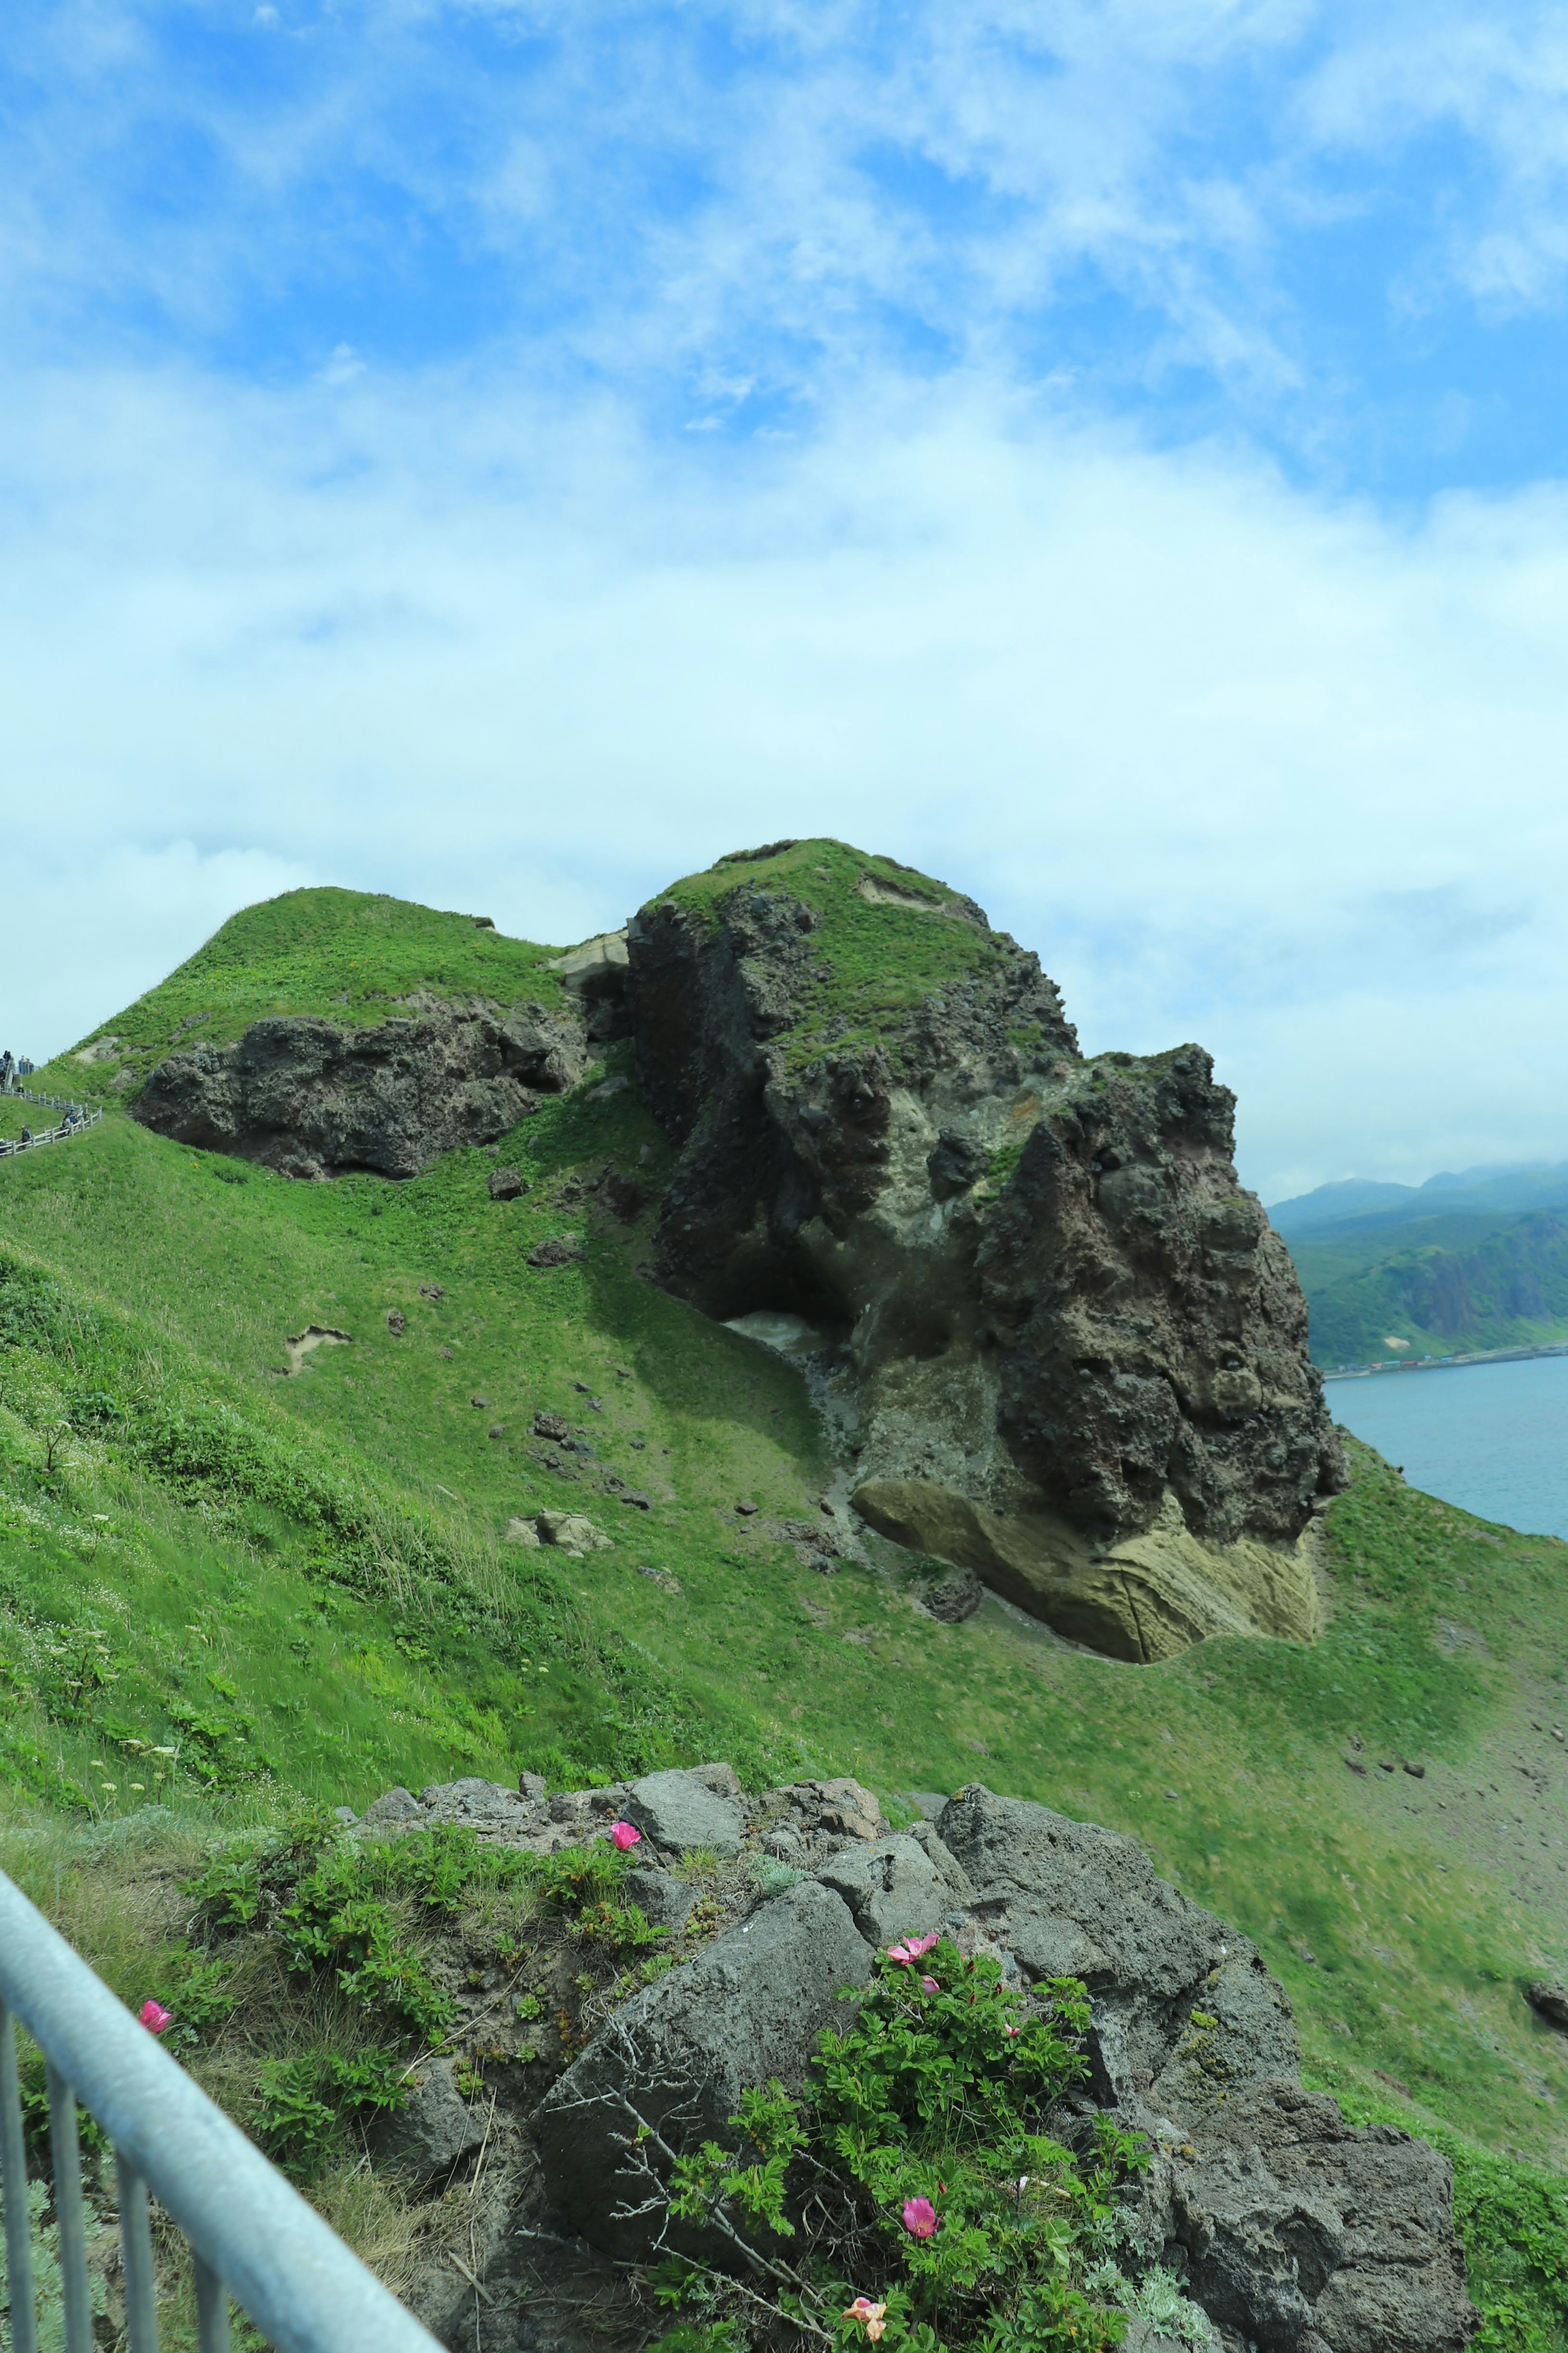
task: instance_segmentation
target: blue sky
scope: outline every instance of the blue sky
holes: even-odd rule
[[[1568,512],[1563,444],[1568,371],[1568,24],[1526,5],[1021,5],[1019,0],[694,0],[688,5],[278,0],[12,0],[0,77],[0,688],[10,902],[9,1041],[40,1054],[94,1026],[248,899],[307,880],[401,891],[563,941],[616,922],[664,880],[754,838],[828,830],[947,874],[1043,955],[1090,1046],[1204,1040],[1239,1094],[1243,1174],[1269,1198],[1349,1171],[1408,1177],[1485,1160],[1568,1156],[1563,927]]]

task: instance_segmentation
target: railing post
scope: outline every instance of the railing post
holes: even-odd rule
[[[216,2271],[198,2253],[195,2256],[199,2353],[230,2353],[229,2299],[226,2285]]]
[[[6,2251],[11,2353],[37,2353],[36,2308],[32,2271],[26,2157],[14,2024],[9,2010],[0,2000],[0,2199],[3,2202]]]
[[[126,2299],[129,2353],[158,2353],[155,2277],[153,2271],[147,2185],[117,2150],[116,2155],[116,2180]]]
[[[93,2353],[89,2290],[87,2273],[85,2227],[76,2101],[72,2088],[51,2062],[47,2068],[50,2118],[50,2137],[62,2287],[65,2353]]]

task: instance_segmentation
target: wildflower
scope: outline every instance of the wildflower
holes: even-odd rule
[[[938,2227],[938,2217],[931,2200],[922,2195],[906,2200],[902,2210],[902,2221],[907,2231],[915,2238],[924,2240],[933,2236]]]
[[[626,1820],[617,1820],[611,1826],[610,1837],[616,1849],[625,1852],[640,1841],[642,1833],[633,1825]]]
[[[921,1937],[910,1937],[887,1948],[888,1957],[901,1965],[907,1966],[924,1956],[940,1941],[940,1932],[932,1932]]]
[[[1016,2038],[1022,2031],[1022,2026],[1018,2023],[1011,2021],[1005,2021],[1004,2031],[1008,2038]]]
[[[939,1989],[938,1980],[929,1975],[923,1975],[921,1981],[922,1989],[928,1995],[934,1995]]]
[[[141,2023],[154,2035],[161,2035],[173,2022],[173,2014],[150,1997],[143,2004],[139,2014]]]
[[[884,2302],[873,2302],[863,2295],[858,2295],[844,2312],[843,2316],[856,2319],[865,2327],[868,2339],[873,2342],[879,2340],[885,2332],[886,2306]]]

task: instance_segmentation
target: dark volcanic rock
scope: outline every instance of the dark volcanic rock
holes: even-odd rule
[[[289,1176],[317,1178],[345,1169],[368,1169],[395,1178],[417,1174],[445,1149],[489,1142],[537,1105],[537,1088],[559,1092],[582,1073],[584,1047],[582,1027],[570,1016],[549,1018],[531,1004],[504,1023],[487,1015],[437,1012],[420,1018],[395,1018],[371,1029],[344,1029],[313,1017],[269,1016],[227,1047],[195,1047],[170,1056],[154,1070],[131,1109],[139,1122],[182,1143],[261,1162]]]
[[[1330,2096],[1302,2089],[1288,1999],[1248,1941],[1162,1881],[1131,1841],[973,1786],[907,1831],[886,1834],[869,1794],[851,1784],[807,1785],[747,1801],[720,1767],[699,1768],[762,1837],[763,1852],[814,1874],[749,1914],[618,2009],[549,2090],[529,2121],[542,2163],[528,2221],[548,2212],[616,2262],[639,2262],[675,2243],[723,2269],[736,2261],[733,2246],[676,2230],[660,2241],[661,2197],[672,2158],[711,2137],[733,2144],[740,2092],[775,2075],[794,2089],[803,2084],[821,2026],[843,2018],[838,1991],[865,1983],[877,1945],[942,1926],[964,1952],[987,1951],[1023,1983],[1081,1975],[1091,1991],[1091,2097],[1071,2090],[1048,2119],[1056,2137],[1079,2142],[1104,2112],[1147,2138],[1152,2160],[1122,2191],[1130,2242],[1173,2273],[1236,2353],[1460,2353],[1477,2327],[1452,2219],[1450,2166],[1433,2147],[1390,2127],[1352,2128]],[[650,1916],[683,1916],[689,1891],[645,1868],[632,1878]],[[550,1812],[590,1833],[628,1793],[552,1799]],[[830,1835],[847,1806],[854,1828]]]
[[[839,1897],[809,1880],[792,1888],[626,2004],[545,2096],[532,2121],[552,2200],[591,2243],[621,2260],[647,2260],[658,2232],[657,2212],[632,2213],[648,2186],[635,2139],[640,2122],[659,2129],[676,2145],[689,2149],[710,2135],[726,2135],[742,2091],[776,2077],[800,2089],[821,2028],[844,2025],[851,2013],[839,1990],[869,1976],[871,1954]],[[730,2251],[721,2242],[701,2252],[722,2258]]]
[[[1306,1308],[1289,1253],[1253,1197],[1239,1191],[1231,1161],[1234,1096],[1214,1082],[1209,1056],[1193,1046],[1144,1060],[1108,1056],[1045,1106],[975,1256],[981,1299],[1000,1357],[1000,1427],[1013,1458],[1043,1495],[1079,1523],[1110,1537],[1152,1523],[1171,1491],[1193,1533],[1223,1545],[1245,1534],[1291,1539],[1305,1526],[1314,1496],[1343,1482],[1339,1450],[1307,1352]]]
[[[541,1241],[527,1255],[527,1264],[536,1269],[546,1270],[557,1268],[578,1261],[584,1256],[581,1243],[570,1237],[550,1237]]]
[[[1537,2013],[1552,2024],[1561,2029],[1568,2030],[1568,1988],[1556,1980],[1531,1980],[1524,1986],[1525,1998]]]
[[[515,1200],[531,1189],[520,1170],[512,1166],[499,1166],[489,1175],[488,1190],[490,1198],[502,1201]]]
[[[1299,1546],[1317,1496],[1343,1485],[1343,1462],[1307,1350],[1306,1311],[1289,1258],[1231,1165],[1233,1100],[1199,1047],[1083,1063],[1053,983],[969,901],[927,895],[868,871],[853,892],[867,909],[915,906],[951,942],[941,968],[969,967],[874,1028],[822,1017],[833,976],[812,900],[814,867],[795,866],[791,889],[742,880],[705,908],[661,899],[629,924],[626,993],[643,1099],[680,1154],[658,1220],[657,1276],[667,1286],[726,1322],[763,1311],[798,1314],[822,1334],[859,1442],[858,1508],[882,1534],[979,1576],[1074,1639],[1131,1660],[1159,1658],[1218,1630],[1311,1639],[1319,1618],[1311,1565]]]
[[[983,1605],[986,1588],[973,1570],[963,1570],[931,1586],[923,1596],[924,1607],[934,1617],[945,1623],[960,1624],[974,1615]]]
[[[1346,2125],[1331,2097],[1273,2080],[1243,2089],[1194,2131],[1191,2153],[1168,2157],[1169,2203],[1161,2213],[1158,2173],[1152,2185],[1155,2224],[1165,2223],[1167,2254],[1185,2259],[1191,2292],[1213,2318],[1268,2353],[1463,2353],[1479,2321],[1467,2297],[1464,2258],[1453,2231],[1451,2168],[1431,2146],[1388,2126],[1360,2130]]]

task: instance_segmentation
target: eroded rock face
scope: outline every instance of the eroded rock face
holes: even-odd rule
[[[444,1150],[489,1142],[538,1105],[540,1092],[561,1092],[581,1077],[586,1050],[583,1024],[574,1014],[551,1015],[531,1002],[508,1015],[437,1012],[360,1030],[312,1017],[269,1016],[227,1047],[197,1046],[171,1055],[153,1071],[131,1110],[139,1122],[183,1143],[260,1162],[293,1177],[320,1177],[347,1169],[368,1169],[394,1178],[416,1175]]]
[[[725,1322],[774,1311],[815,1324],[853,1388],[862,1480],[856,1506],[893,1539],[970,1570],[1070,1637],[1129,1660],[1158,1659],[1218,1630],[1310,1640],[1318,1629],[1318,1596],[1301,1539],[1316,1497],[1343,1485],[1343,1465],[1307,1347],[1306,1310],[1289,1258],[1231,1165],[1233,1099],[1195,1045],[1144,1060],[1112,1054],[1086,1065],[1050,979],[968,900],[919,903],[975,944],[971,976],[936,987],[866,1045],[823,1031],[817,914],[808,897],[739,881],[710,911],[656,901],[628,926],[626,997],[644,1100],[681,1153],[659,1219],[658,1269],[664,1283]],[[867,877],[868,906],[900,903],[888,878]]]

